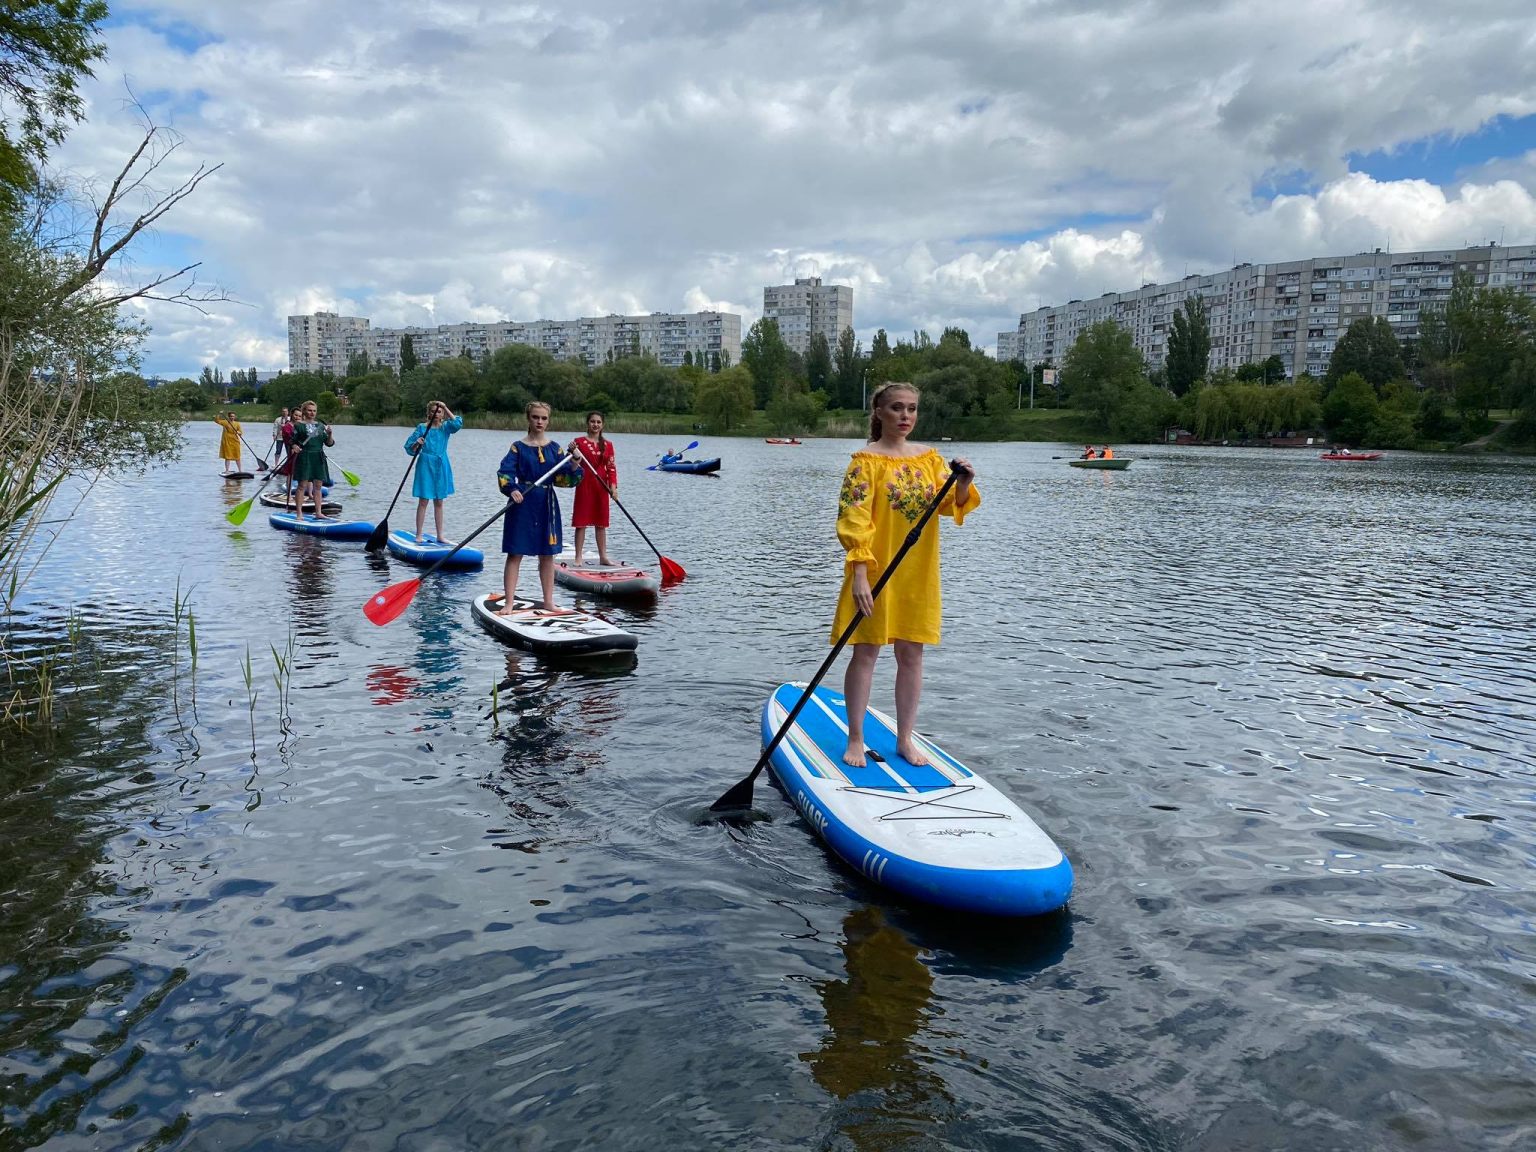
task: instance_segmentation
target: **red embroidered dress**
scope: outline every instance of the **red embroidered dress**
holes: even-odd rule
[[[574,439],[572,446],[579,456],[583,469],[583,477],[576,490],[573,503],[572,527],[608,527],[610,520],[610,501],[608,493],[596,477],[600,475],[611,488],[618,483],[613,443],[604,437],[600,451],[598,443],[585,435]]]

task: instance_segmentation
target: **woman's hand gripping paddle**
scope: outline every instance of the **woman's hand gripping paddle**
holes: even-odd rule
[[[385,516],[379,523],[365,545],[365,551],[372,553],[380,551],[386,547],[389,534],[388,519],[394,508],[403,490],[405,484],[418,457],[413,455],[404,474]]]
[[[710,806],[710,813],[739,813],[750,810],[753,800],[753,787],[756,780],[841,651],[865,616],[856,607],[853,617],[776,733],[765,747],[750,773]],[[910,529],[902,545],[871,590],[871,600],[877,597],[911,548],[915,546],[927,524],[960,476],[959,468],[952,462],[950,475],[915,525]]]
[[[462,540],[424,572],[422,576],[390,585],[370,598],[362,609],[371,623],[381,626],[387,624],[401,615],[417,593],[424,578],[439,568],[461,549],[506,514],[512,503],[510,498],[503,507]],[[568,450],[549,470],[521,491],[525,495],[544,484],[573,458]]]
[[[608,484],[602,475],[598,465],[587,459],[583,461],[587,465],[586,474],[596,479],[647,544],[657,555],[664,584],[675,584],[685,579],[687,574],[681,565],[662,554],[641,528],[619,499],[616,492]]]

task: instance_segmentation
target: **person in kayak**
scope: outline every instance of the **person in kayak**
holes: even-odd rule
[[[448,457],[448,438],[463,427],[462,419],[451,412],[445,403],[435,400],[428,404],[425,420],[417,425],[405,445],[405,450],[417,458],[411,494],[418,499],[415,523],[415,538],[418,543],[428,542],[423,537],[425,516],[429,501],[433,509],[436,542],[445,542],[443,501],[454,492],[453,476]]]
[[[587,434],[574,440],[571,446],[583,468],[583,477],[575,492],[573,500],[574,565],[582,566],[586,528],[593,527],[601,566],[614,566],[607,547],[607,538],[610,519],[610,489],[616,494],[618,483],[614,447],[604,436],[605,417],[599,410],[587,413],[586,424]]]
[[[328,470],[324,448],[335,445],[330,427],[318,419],[316,402],[307,400],[302,407],[301,419],[294,424],[293,445],[299,456],[294,471],[294,478],[298,483],[296,515],[302,518],[302,508],[306,499],[313,499],[315,520],[333,519],[324,515],[323,502],[323,486],[327,478]]]
[[[869,442],[853,454],[840,490],[837,535],[846,553],[843,581],[831,635],[834,644],[858,612],[864,617],[851,636],[851,655],[844,682],[848,721],[848,744],[842,760],[852,766],[866,764],[863,727],[875,666],[883,645],[892,644],[897,661],[895,692],[898,754],[915,766],[930,762],[913,737],[921,693],[923,646],[940,642],[941,626],[939,530],[925,530],[875,601],[871,590],[948,476],[952,466],[933,448],[907,440],[917,421],[920,392],[909,383],[893,382],[879,389],[872,399]],[[960,524],[981,502],[970,461],[957,458],[958,479],[937,510]]]
[[[537,556],[543,610],[554,612],[554,558],[562,549],[562,518],[556,493],[550,485],[525,493],[528,486],[548,472],[562,454],[561,446],[546,435],[552,409],[544,402],[532,401],[525,408],[528,431],[524,438],[514,441],[498,467],[497,478],[499,488],[511,501],[503,522],[502,550],[506,555],[504,566],[504,599],[499,615],[511,615],[523,556]],[[580,467],[577,459],[556,474],[568,485],[580,480]]]
[[[220,452],[224,474],[240,470],[242,428],[233,411],[229,411],[222,417],[215,414],[214,421],[221,429]]]

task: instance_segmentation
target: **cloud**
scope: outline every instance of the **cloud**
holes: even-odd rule
[[[727,307],[755,319],[763,285],[810,274],[853,285],[859,335],[963,324],[984,347],[1030,308],[1231,264],[1394,246],[1530,237],[1536,165],[1512,156],[1443,187],[1412,179],[1378,182],[1348,170],[1348,157],[1536,112],[1536,33],[1526,0],[1490,0],[1475,11],[1425,0],[1156,3],[954,0],[947,4],[790,1],[733,5],[687,0],[643,10],[612,0],[498,6],[449,0],[213,5],[182,0],[121,0],[107,35],[109,58],[87,90],[91,112],[59,157],[72,172],[111,173],[134,142],[134,117],[123,108],[125,75],[153,113],[186,137],[170,176],[201,160],[225,166],[164,223],[163,249],[203,260],[203,272],[247,303],[207,317],[151,305],[148,368],[195,372],[204,362],[286,364],[286,314],[322,306],[364,314],[385,325]],[[1305,173],[1306,192],[1269,197],[1276,173]]]

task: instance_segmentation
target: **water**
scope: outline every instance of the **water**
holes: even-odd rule
[[[1325,465],[1305,452],[1145,449],[1127,473],[1079,473],[1047,445],[970,445],[985,503],[963,529],[945,526],[946,642],[929,654],[922,726],[1005,789],[1065,847],[1078,873],[1070,909],[1040,922],[988,923],[902,907],[831,861],[775,788],[758,784],[763,820],[744,829],[699,821],[702,810],[754,764],[760,705],[778,680],[809,675],[823,656],[841,558],[830,529],[849,443],[705,441],[726,460],[719,479],[643,472],[666,440],[620,436],[621,496],[653,540],[690,573],[654,610],[607,613],[641,636],[637,663],[609,675],[550,667],[502,647],[470,621],[467,600],[499,574],[434,576],[400,621],[375,629],[360,612],[369,593],[417,571],[347,546],[272,532],[259,510],[237,531],[221,515],[256,484],[229,493],[216,478],[216,428],[201,424],[177,466],[94,492],[52,555],[11,643],[65,645],[65,612],[82,609],[51,738],[7,736],[0,795],[0,1148],[371,1149],[1369,1149],[1526,1148],[1536,1137],[1532,862],[1536,797],[1536,463],[1393,455],[1376,465]],[[404,469],[403,430],[339,429],[335,462],[364,476],[346,512],[377,518]],[[492,473],[508,436],[470,431],[455,437],[450,533],[462,533],[497,507]],[[197,669],[174,621],[178,579],[196,620]],[[616,512],[616,553],[643,560],[646,548]],[[286,703],[273,673],[293,637]],[[889,663],[877,677],[875,703],[890,702]]]

